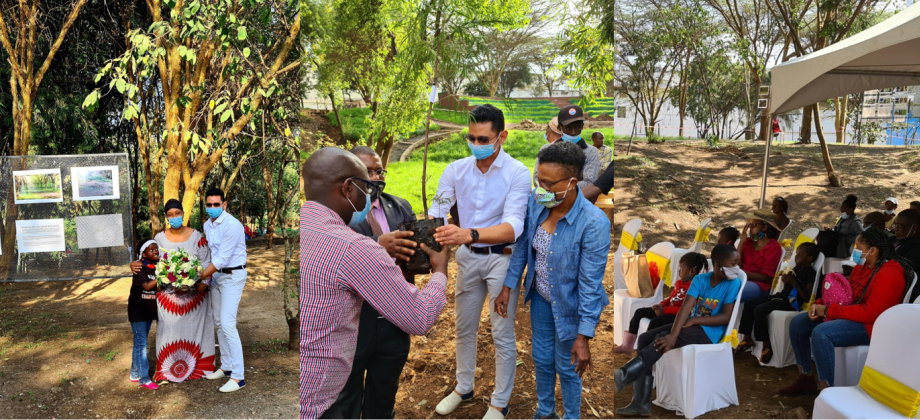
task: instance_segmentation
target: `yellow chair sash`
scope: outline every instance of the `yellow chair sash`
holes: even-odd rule
[[[629,233],[623,230],[621,237],[621,244],[625,246],[628,250],[633,251],[638,251],[639,244],[642,240],[642,236],[640,232],[634,237]]]
[[[711,232],[711,228],[703,228],[701,227],[697,229],[695,236],[695,242],[700,243],[708,242]]]
[[[725,336],[721,342],[730,342],[732,347],[736,348],[739,343],[738,334],[737,330],[733,328],[731,334]]]
[[[859,387],[877,401],[909,418],[916,418],[920,409],[920,391],[915,390],[884,374],[874,369],[870,366],[866,365],[863,370],[859,383]]]
[[[795,247],[792,249],[798,249],[799,246],[804,243],[809,243],[809,242],[813,243],[815,240],[815,238],[811,238],[807,236],[803,235],[799,235],[795,243]]]
[[[660,280],[665,282],[668,287],[671,287],[671,275],[670,260],[656,254],[647,251],[646,255],[647,261],[650,263],[654,262],[658,268]]]

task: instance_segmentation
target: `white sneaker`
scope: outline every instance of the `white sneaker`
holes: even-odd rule
[[[474,395],[472,391],[465,395],[459,395],[456,391],[452,391],[449,395],[442,399],[436,407],[436,411],[438,414],[445,415],[449,414],[457,408],[461,402],[472,399]]]
[[[217,369],[212,373],[206,376],[206,379],[211,380],[215,380],[223,378],[232,372],[225,372],[221,369]]]
[[[246,385],[244,380],[241,380],[238,384],[235,380],[231,379],[223,386],[218,391],[225,393],[233,392],[237,391],[242,388]]]
[[[503,408],[500,412],[490,405],[488,410],[483,419],[494,419],[503,420],[509,411],[508,407]]]

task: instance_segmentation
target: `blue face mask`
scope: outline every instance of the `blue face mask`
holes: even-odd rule
[[[223,210],[220,206],[216,208],[206,208],[206,211],[210,218],[215,219],[219,217],[222,214]]]
[[[183,217],[176,217],[174,218],[169,218],[167,219],[169,224],[171,228],[176,229],[177,229],[183,226]]]
[[[548,137],[546,133],[544,133],[544,140],[548,142]]]
[[[356,226],[365,220],[371,208],[371,199],[370,194],[365,193],[366,199],[365,206],[363,210],[359,211],[357,209],[350,199],[346,197],[353,208],[355,210],[352,215],[351,219],[348,224],[348,226],[352,227]]]
[[[483,160],[489,158],[494,152],[494,144],[480,145],[475,145],[471,142],[467,142],[473,156],[478,160]]]
[[[854,262],[859,265],[864,265],[866,261],[866,259],[861,250],[855,248],[852,254],[852,258]]]
[[[563,133],[561,138],[565,141],[573,143],[577,143],[581,140],[581,136],[573,136]]]

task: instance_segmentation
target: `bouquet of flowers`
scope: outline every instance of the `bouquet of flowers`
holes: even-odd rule
[[[199,274],[202,270],[199,258],[192,256],[184,249],[177,249],[165,253],[157,264],[156,268],[157,286],[166,286],[175,288],[184,291],[189,289],[197,283]]]

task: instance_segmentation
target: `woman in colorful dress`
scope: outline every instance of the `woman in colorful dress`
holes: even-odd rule
[[[205,279],[195,287],[183,292],[170,287],[162,288],[157,294],[157,307],[158,317],[156,339],[156,353],[157,357],[155,381],[167,381],[179,383],[189,380],[204,378],[215,370],[215,332],[209,290],[210,279]],[[193,256],[198,256],[203,267],[210,265],[210,251],[200,232],[183,224],[184,211],[180,202],[171,198],[165,205],[165,212],[168,224],[167,230],[156,235],[154,239],[159,247],[161,258],[165,258],[172,250],[183,249]]]

